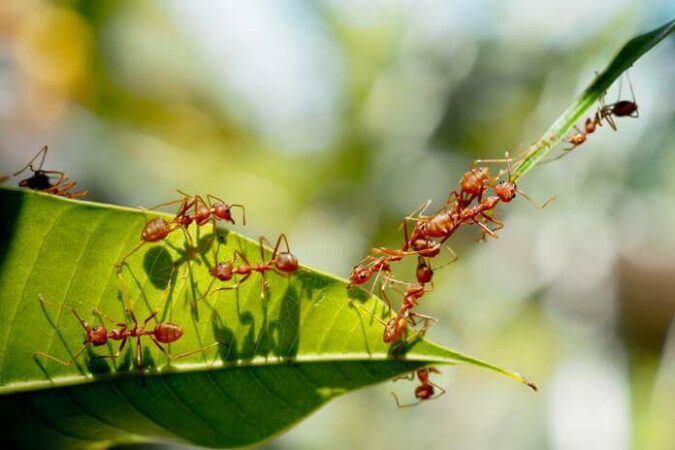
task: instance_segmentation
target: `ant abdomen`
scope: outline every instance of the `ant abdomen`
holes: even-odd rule
[[[612,107],[612,114],[618,117],[622,117],[633,116],[633,114],[637,112],[638,108],[637,104],[631,101],[623,100],[624,101],[619,101],[615,103]]]
[[[283,272],[293,272],[297,270],[299,266],[298,258],[293,254],[288,252],[282,252],[277,255],[277,257],[275,261],[275,265],[277,269]]]
[[[143,241],[150,242],[156,242],[162,240],[167,237],[171,230],[169,225],[164,219],[160,217],[151,220],[146,223],[142,232],[141,237]]]
[[[474,168],[464,174],[461,179],[460,183],[461,187],[461,191],[470,195],[479,195],[484,189],[485,184],[489,179],[489,172],[487,168],[483,167]]]
[[[454,227],[454,224],[450,213],[442,213],[434,216],[427,222],[423,225],[424,236],[428,238],[442,238],[451,233]]]
[[[182,337],[184,333],[181,326],[170,323],[160,323],[154,327],[153,334],[154,336],[159,342],[168,344],[176,341]]]

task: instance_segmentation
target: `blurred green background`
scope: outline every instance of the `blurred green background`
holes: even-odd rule
[[[627,40],[674,17],[673,1],[502,1],[476,0],[264,2],[230,1],[3,1],[0,5],[0,158],[2,174],[20,168],[42,145],[50,145],[46,167],[64,170],[97,201],[148,206],[175,198],[175,188],[216,195],[246,205],[249,225],[236,229],[251,237],[287,232],[293,249],[305,264],[343,275],[374,245],[398,245],[400,218],[429,197],[439,203],[474,158],[501,156],[538,138]],[[556,194],[558,200],[541,212],[519,199],[502,212],[507,225],[499,240],[477,245],[475,229],[459,235],[452,243],[461,260],[437,273],[435,289],[420,307],[441,320],[429,333],[432,339],[520,371],[541,385],[538,396],[517,384],[473,368],[445,369],[435,381],[449,392],[439,400],[399,411],[388,393],[393,389],[409,399],[415,384],[402,380],[340,398],[265,447],[271,449],[363,448],[552,449],[675,449],[675,210],[672,199],[675,194],[675,44],[672,37],[642,58],[630,73],[640,107],[639,120],[620,119],[618,133],[604,126],[576,151],[560,161],[537,168],[519,186],[539,201]]]

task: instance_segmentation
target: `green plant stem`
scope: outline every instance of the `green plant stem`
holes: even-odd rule
[[[631,39],[580,96],[544,134],[541,138],[527,149],[522,160],[517,165],[512,174],[512,180],[516,181],[528,172],[549,153],[552,148],[562,139],[580,118],[587,111],[597,102],[612,84],[644,54],[675,30],[675,19],[649,32]]]

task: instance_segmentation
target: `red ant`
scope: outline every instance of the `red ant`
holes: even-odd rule
[[[422,337],[434,322],[438,320],[430,316],[418,313],[412,311],[421,297],[428,291],[424,286],[414,285],[410,285],[403,293],[404,298],[402,304],[396,315],[385,322],[371,312],[366,310],[373,317],[384,326],[383,341],[386,345],[403,339],[407,332],[409,326],[415,327],[419,326],[417,320],[421,320],[422,324],[421,328],[415,332]],[[391,303],[387,296],[382,295],[388,304],[391,311]]]
[[[436,399],[442,396],[446,393],[446,390],[434,383],[430,381],[430,373],[441,374],[436,368],[424,368],[412,373],[409,377],[404,377],[413,380],[416,374],[420,384],[415,389],[414,393],[417,400],[416,402],[408,404],[401,404],[397,395],[393,392],[390,393],[394,398],[398,407],[403,408],[415,406],[424,401]],[[435,389],[438,388],[441,392],[437,395],[435,395]]]
[[[68,179],[62,171],[42,170],[45,158],[48,151],[48,146],[44,146],[28,163],[25,167],[13,174],[16,177],[28,169],[33,173],[30,177],[19,181],[19,186],[59,196],[70,198],[80,198],[87,195],[89,191],[73,192],[68,192],[76,186],[76,182]],[[37,169],[34,168],[33,164],[37,158],[41,158]],[[57,180],[52,183],[51,176],[58,176]]]
[[[240,208],[242,211],[242,224],[246,225],[244,205],[238,204],[227,204],[221,199],[211,194],[206,194],[206,200],[200,195],[191,195],[179,190],[176,191],[184,197],[182,199],[170,201],[156,206],[150,209],[156,209],[178,203],[182,204],[181,205],[173,221],[186,228],[191,224],[195,223],[200,226],[211,220],[215,223],[218,219],[235,224],[232,214],[232,208]],[[187,213],[191,207],[193,211],[192,214]]]
[[[231,214],[231,209],[237,207],[242,209],[242,223],[246,225],[244,205],[238,204],[229,205],[220,199],[208,193],[206,202],[200,195],[191,196],[179,190],[177,191],[185,198],[161,204],[149,209],[153,210],[181,202],[179,210],[171,221],[167,221],[162,217],[149,220],[144,226],[141,236],[141,242],[117,262],[115,266],[119,274],[124,261],[147,243],[158,242],[165,239],[168,235],[180,227],[187,229],[190,224],[194,223],[200,226],[211,220],[215,223],[216,220],[224,220],[236,224]],[[186,232],[186,237],[191,241],[190,235]],[[188,213],[192,207],[193,213]]]
[[[108,344],[108,340],[121,341],[118,351],[113,355],[101,355],[94,358],[115,358],[119,357],[129,339],[136,338],[135,354],[138,371],[142,372],[143,366],[143,356],[141,344],[141,338],[147,336],[163,354],[172,360],[180,359],[196,353],[202,352],[221,343],[217,342],[202,348],[173,355],[168,352],[162,344],[170,344],[176,342],[183,336],[184,332],[181,326],[166,322],[159,322],[151,329],[146,329],[147,324],[152,320],[156,320],[157,312],[153,312],[140,325],[135,315],[131,309],[126,310],[134,325],[130,328],[126,323],[116,321],[96,309],[91,310],[96,314],[114,324],[115,328],[108,330],[103,324],[91,326],[88,322],[82,319],[73,307],[63,305],[69,309],[80,323],[85,332],[85,337],[82,348],[75,353],[70,360],[62,360],[45,352],[33,352],[34,357],[41,356],[67,366],[72,365],[78,356],[91,346],[98,347]],[[41,294],[39,298],[43,305],[50,304],[57,307],[62,306],[45,300]]]
[[[261,274],[261,297],[265,299],[265,294],[267,287],[267,282],[265,278],[265,273],[269,271],[274,270],[280,273],[289,275],[299,269],[299,263],[297,258],[290,250],[289,244],[286,235],[282,233],[277,240],[271,258],[265,262],[265,255],[264,250],[265,244],[270,244],[265,237],[259,238],[261,258],[262,263],[252,265],[243,253],[238,250],[234,252],[234,257],[232,262],[227,261],[215,264],[210,271],[211,276],[221,281],[228,281],[232,279],[235,274],[244,276],[234,285],[217,289],[213,292],[224,290],[236,289],[250,277],[253,272],[257,272]],[[279,251],[282,240],[284,243],[287,251]],[[236,265],[237,258],[239,258],[244,262],[240,266]]]
[[[442,245],[463,223],[475,223],[482,228],[484,234],[497,238],[495,231],[503,228],[503,224],[490,216],[487,213],[495,208],[499,202],[507,203],[513,200],[517,193],[521,195],[537,208],[542,209],[554,199],[549,199],[542,205],[538,205],[517,187],[516,183],[512,181],[510,159],[507,152],[506,158],[502,160],[485,160],[481,162],[495,162],[499,161],[506,162],[508,175],[506,180],[493,185],[494,195],[484,198],[475,206],[461,208],[443,209],[438,213],[432,216],[409,217],[405,219],[417,221],[412,234],[412,239],[430,239],[439,238]],[[497,225],[494,230],[490,229],[484,222],[489,222]]]

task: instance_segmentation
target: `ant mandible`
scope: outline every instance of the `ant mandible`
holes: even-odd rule
[[[425,369],[420,369],[413,373],[409,379],[413,379],[416,374],[420,384],[415,389],[414,393],[417,400],[416,402],[407,404],[401,404],[397,395],[393,392],[390,393],[394,398],[398,407],[403,408],[415,406],[426,400],[434,400],[439,398],[445,394],[446,390],[434,383],[430,381],[430,373],[439,374],[441,373],[435,368],[423,368]],[[441,390],[439,394],[435,396],[435,389]]]
[[[42,169],[49,146],[44,146],[23,168],[13,174],[13,176],[17,176],[29,169],[33,174],[29,177],[19,181],[19,186],[30,189],[68,198],[80,198],[88,195],[88,191],[74,192],[68,192],[76,186],[76,182],[68,179],[62,171],[46,170]],[[37,169],[32,165],[39,157],[40,159]],[[57,180],[52,183],[51,176],[58,176]]]
[[[295,272],[299,269],[299,263],[297,258],[291,251],[286,235],[282,232],[279,236],[274,247],[271,258],[265,262],[265,246],[270,244],[268,240],[264,237],[259,237],[259,242],[261,258],[261,263],[252,265],[243,253],[238,250],[234,251],[234,256],[232,261],[217,262],[210,271],[211,276],[221,281],[229,281],[236,275],[242,275],[242,278],[234,285],[220,288],[213,291],[213,293],[223,290],[237,289],[242,284],[251,276],[253,272],[257,272],[261,274],[261,298],[265,299],[265,295],[268,286],[265,277],[266,272],[273,270],[281,274],[285,274],[289,275]],[[282,240],[285,245],[286,251],[280,251],[280,247]],[[242,264],[236,266],[237,258],[242,260]]]

